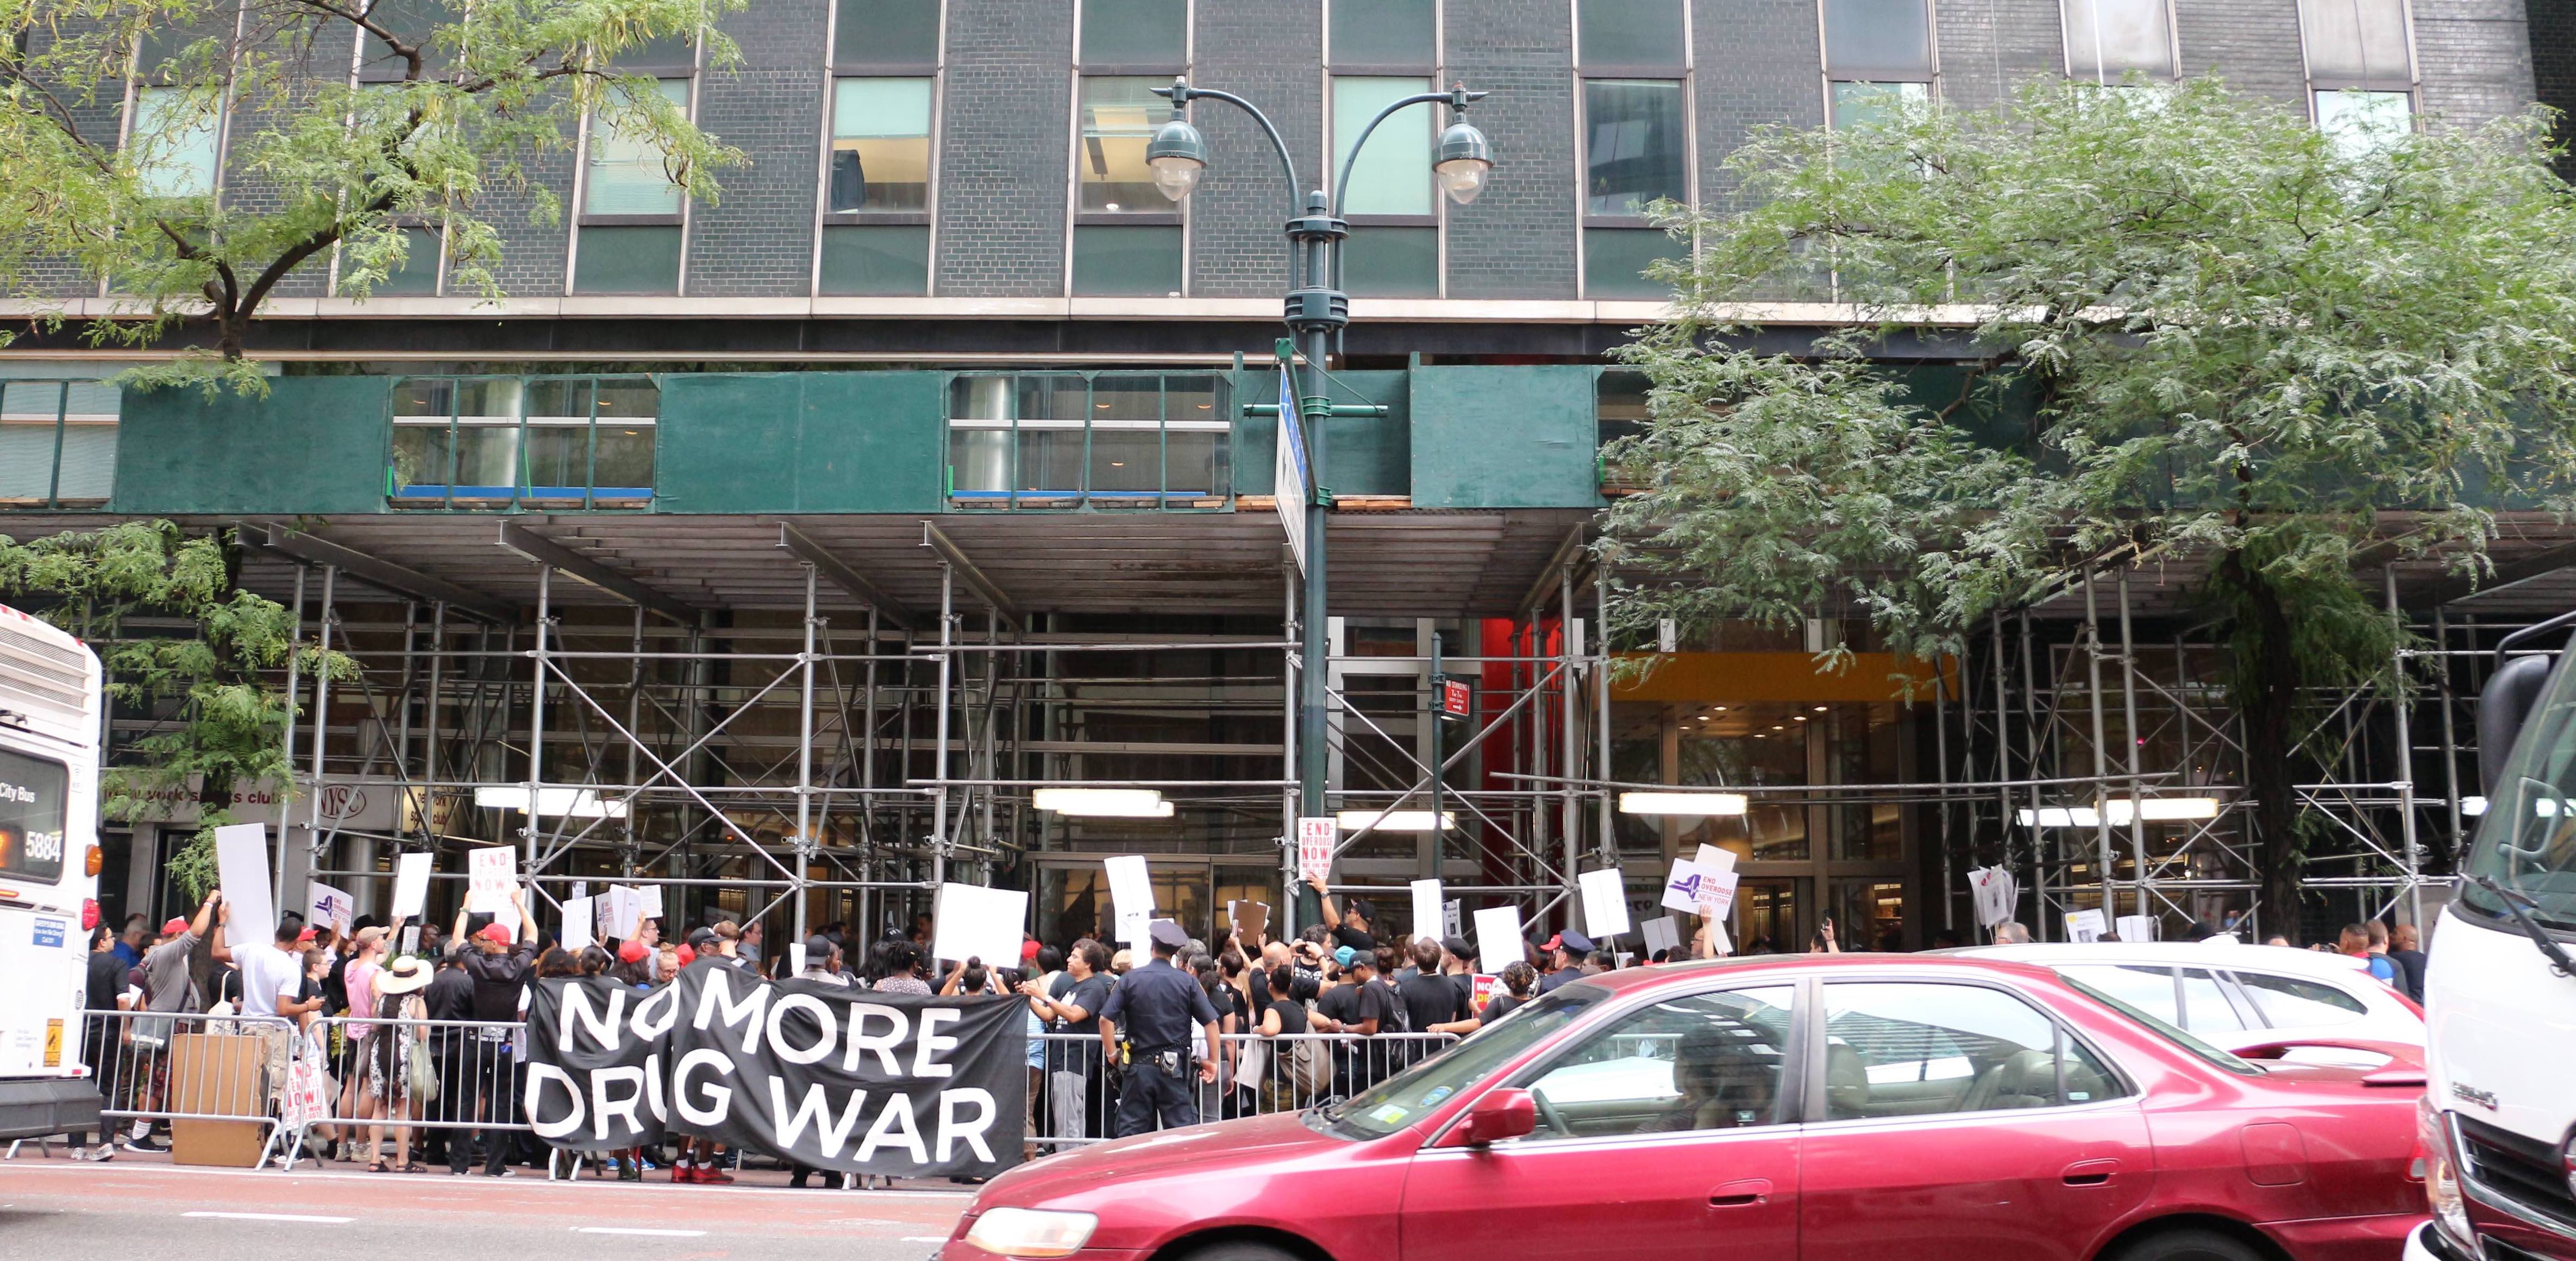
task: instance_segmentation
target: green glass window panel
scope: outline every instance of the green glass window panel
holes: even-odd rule
[[[1588,295],[1597,298],[1670,298],[1670,288],[1643,275],[1644,270],[1657,261],[1685,256],[1687,243],[1650,229],[1589,228],[1583,234]]]
[[[689,34],[671,34],[647,40],[621,51],[612,58],[612,67],[622,72],[687,70],[695,69],[696,51],[693,40]]]
[[[1588,80],[1584,82],[1587,214],[1603,216],[1642,216],[1650,204],[1659,199],[1687,201],[1686,140],[1681,82],[1670,80]]]
[[[1357,297],[1437,297],[1439,284],[1439,229],[1432,227],[1363,226],[1355,228],[1342,247],[1346,290]]]
[[[58,426],[50,405],[41,419],[0,417],[0,503],[45,503],[52,493],[54,460]],[[19,409],[15,401],[7,401],[13,412]],[[10,393],[30,392],[19,386]]]
[[[1186,59],[1188,0],[1082,0],[1079,62],[1086,65],[1183,65]]]
[[[104,421],[69,418],[62,429],[55,479],[55,498],[58,503],[107,500],[113,491],[117,428],[113,418]]]
[[[838,0],[834,39],[834,62],[843,65],[868,65],[936,64],[939,56],[941,0]]]
[[[581,228],[573,291],[583,294],[665,294],[677,292],[681,249],[681,229],[677,226],[595,226]]]
[[[1581,64],[1595,66],[1682,66],[1685,45],[1681,0],[1578,0],[1578,33]]]
[[[1930,79],[1934,69],[1926,0],[1822,0],[1825,69],[1831,78]]]
[[[2404,88],[2412,83],[2403,0],[2299,0],[2302,33],[2310,79],[2314,87]]]
[[[633,133],[605,116],[594,116],[591,122],[583,211],[594,215],[678,215],[681,211],[681,189],[669,179],[663,152],[642,135]],[[667,79],[658,81],[663,96],[684,113],[688,109],[690,80]]]
[[[393,431],[391,487],[397,499],[442,499],[450,477],[451,435],[446,424],[424,425],[397,425]],[[416,486],[424,488],[423,493],[412,493],[409,489]]]
[[[1220,498],[1230,494],[1230,441],[1226,434],[1194,431],[1172,431],[1167,433],[1165,486],[1168,495],[1175,497]]]
[[[1161,378],[1157,376],[1102,376],[1093,381],[1090,419],[1095,423],[1107,421],[1153,422],[1158,425],[1161,419]]]
[[[527,462],[525,486],[529,495],[540,498],[583,498],[588,476],[590,430],[587,422],[578,423],[530,424],[525,431]]]
[[[453,495],[462,498],[504,499],[513,497],[519,479],[518,456],[520,429],[516,424],[463,424],[457,426]]]
[[[2168,0],[2063,0],[2065,43],[2070,74],[2078,79],[2113,83],[2132,71],[2157,78],[2174,74]]]
[[[1020,376],[1015,393],[1016,415],[1022,419],[1079,419],[1085,415],[1088,402],[1087,383],[1078,376],[1054,375]]]
[[[596,495],[631,498],[649,495],[654,481],[654,426],[648,422],[616,422],[603,416],[594,429],[595,450],[591,481]]]
[[[1152,95],[1151,88],[1170,86],[1166,80],[1149,77],[1090,77],[1082,80],[1081,129],[1077,160],[1080,186],[1080,209],[1086,213],[1172,213],[1177,208],[1156,189],[1144,153],[1153,134],[1169,116],[1169,101]]]
[[[843,78],[835,83],[829,206],[834,213],[870,210],[919,211],[927,208],[933,80],[928,78]]]
[[[614,419],[635,419],[649,421],[658,415],[659,391],[651,379],[635,378],[599,380],[594,387],[596,416],[603,421]]]
[[[1909,108],[1927,104],[1929,97],[1929,84],[1909,82],[1883,83],[1859,82],[1837,82],[1832,85],[1832,126],[1839,129],[1898,122]]]
[[[591,407],[592,383],[586,379],[542,379],[529,382],[526,388],[526,414],[531,421],[548,420],[579,420],[587,423]]]
[[[951,485],[955,492],[997,498],[1006,496],[1010,489],[1013,434],[1008,428],[953,429],[951,439]]]
[[[1436,64],[1434,0],[1332,0],[1330,11],[1330,61],[1336,65],[1397,66]]]
[[[1016,491],[1021,499],[1074,501],[1080,498],[1084,476],[1085,436],[1083,424],[1078,420],[1058,422],[1021,422],[1017,431]]]
[[[455,413],[464,418],[498,418],[515,422],[520,416],[524,384],[518,377],[462,378],[454,383]]]
[[[392,392],[392,415],[399,417],[445,417],[453,414],[456,400],[454,382],[433,378],[414,378],[400,382]]]
[[[443,246],[441,233],[435,228],[409,227],[400,229],[405,241],[404,257],[400,263],[390,268],[386,277],[371,286],[370,293],[374,295],[433,295],[438,293],[440,257]]]
[[[1094,426],[1091,435],[1091,490],[1095,496],[1152,498],[1160,489],[1161,436],[1158,425],[1138,422],[1103,422]]]
[[[139,184],[147,195],[172,198],[206,196],[214,191],[218,163],[220,119],[207,102],[192,99],[183,89],[148,86],[137,88],[128,146],[133,150]]]
[[[826,295],[921,295],[928,292],[929,227],[925,225],[830,225],[823,229],[821,292]]]
[[[1431,163],[1438,106],[1419,103],[1385,120],[1369,138],[1351,172],[1344,203],[1345,213],[1427,215],[1434,212]],[[1337,76],[1332,80],[1335,177],[1350,160],[1353,147],[1372,118],[1395,99],[1431,90],[1428,78]]]
[[[2413,130],[2412,103],[2409,93],[2342,90],[2315,93],[2317,125],[2347,159],[2359,159],[2394,144]]]
[[[1107,296],[1167,296],[1182,291],[1182,229],[1177,226],[1078,226],[1074,231],[1073,292],[1078,295]]]

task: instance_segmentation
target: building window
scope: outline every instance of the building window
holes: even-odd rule
[[[1226,379],[1217,375],[1090,374],[961,375],[952,382],[949,407],[948,489],[953,510],[1217,509],[1230,503],[1231,404]]]
[[[1379,125],[1351,166],[1343,209],[1355,228],[1342,247],[1346,289],[1357,296],[1437,297],[1439,290],[1439,240],[1431,165],[1434,131],[1442,119],[1435,105],[1412,106]],[[1338,178],[1370,120],[1395,99],[1431,90],[1429,77],[1335,75],[1332,81],[1333,170]]]
[[[1428,69],[1437,63],[1434,0],[1332,0],[1330,7],[1329,63],[1337,70],[1389,68]]]
[[[1077,146],[1078,195],[1071,284],[1076,295],[1177,296],[1183,289],[1183,232],[1177,208],[1154,187],[1144,152],[1155,129],[1169,116],[1169,103],[1149,90],[1167,84],[1169,79],[1143,76],[1090,76],[1082,79]]]
[[[931,156],[930,133],[935,80],[927,77],[842,78],[835,81],[827,221],[822,244],[821,292],[825,294],[923,294],[928,291],[930,235],[928,209]]]
[[[1820,0],[1829,125],[1839,129],[1887,120],[1901,107],[1930,100],[1935,67],[1927,0]],[[2069,8],[2091,0],[2068,0]]]
[[[2105,84],[2115,83],[2131,72],[2158,78],[2171,78],[2174,73],[2174,48],[2169,0],[2062,0],[2067,71],[2073,78]]]
[[[105,503],[112,494],[121,390],[98,381],[0,380],[0,506],[28,508],[94,507]]]
[[[2414,77],[2404,0],[2300,0],[2303,41],[2316,123],[2345,154],[2357,156],[2380,148],[2411,131]]]
[[[1577,30],[1580,65],[1588,71],[1627,68],[1679,68],[1686,64],[1687,49],[1681,0],[1578,0]]]
[[[127,145],[134,152],[138,182],[148,196],[173,198],[210,196],[216,189],[221,133],[221,116],[181,87],[143,86],[136,89]]]
[[[372,284],[368,291],[371,297],[436,295],[440,290],[444,248],[443,234],[439,228],[427,226],[403,226],[396,229],[404,239],[404,257],[389,266],[386,275]],[[342,268],[350,266],[344,259]]]
[[[670,178],[665,154],[645,136],[630,134],[606,116],[593,115],[586,139],[587,158],[573,290],[582,294],[671,293],[678,291],[685,206],[683,189]],[[690,108],[691,80],[668,77],[657,81],[663,97],[684,114]]]
[[[654,433],[659,390],[645,377],[481,377],[473,378],[411,378],[397,382],[393,395],[393,434],[387,475],[389,496],[396,507],[489,509],[524,505],[554,509],[647,507],[653,495]]]
[[[1917,82],[1880,82],[1850,81],[1831,83],[1831,126],[1838,130],[1899,121],[1907,110],[1929,103],[1929,84]]]
[[[1640,79],[1588,79],[1583,82],[1586,229],[1584,235],[1586,288],[1593,297],[1663,297],[1668,288],[1643,274],[1646,267],[1685,252],[1685,245],[1644,222],[1650,206],[1660,200],[1689,201],[1684,86],[1680,80]]]
[[[1176,68],[1187,62],[1189,0],[1082,0],[1079,63],[1092,72]]]
[[[837,0],[832,59],[835,67],[846,71],[856,68],[934,66],[940,58],[941,0]]]

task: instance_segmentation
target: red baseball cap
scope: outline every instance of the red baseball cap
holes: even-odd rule
[[[1025,962],[1035,960],[1041,948],[1041,943],[1034,939],[1024,941],[1021,951],[1021,959]]]
[[[174,917],[164,924],[161,931],[165,935],[174,936],[188,931],[190,927],[190,921],[183,917]]]
[[[693,962],[697,952],[690,946],[684,943],[676,948],[676,956],[679,962],[684,968]]]
[[[627,963],[639,962],[645,959],[650,951],[640,940],[628,939],[619,946],[618,955],[621,961]]]
[[[317,935],[315,928],[308,926],[300,930],[295,942],[300,945],[314,941]]]
[[[476,935],[499,944],[508,945],[512,940],[513,934],[501,924],[496,922],[487,926]]]

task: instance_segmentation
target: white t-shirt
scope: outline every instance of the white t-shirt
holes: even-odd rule
[[[277,998],[293,1001],[301,991],[302,975],[301,957],[265,944],[234,950],[235,960],[242,979],[242,1012],[247,1015],[275,1016]]]

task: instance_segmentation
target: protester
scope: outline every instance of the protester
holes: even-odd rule
[[[240,977],[240,996],[235,1011],[254,1020],[240,1022],[238,1031],[259,1038],[263,1044],[261,1095],[274,1104],[282,1091],[294,1039],[293,1022],[320,1005],[320,999],[302,1000],[302,964],[297,945],[305,930],[301,919],[291,913],[279,916],[270,943],[244,943],[236,946],[226,941],[233,905],[222,904],[209,951],[218,963],[233,963]]]
[[[1099,1137],[1089,1107],[1089,1085],[1098,1065],[1097,1051],[1089,1042],[1098,1032],[1097,1014],[1109,997],[1111,982],[1103,973],[1109,962],[1108,951],[1098,942],[1087,938],[1076,942],[1068,953],[1066,970],[1057,976],[1050,989],[1042,991],[1033,983],[1024,983],[1022,991],[1037,1014],[1049,1022],[1050,1033],[1075,1035],[1055,1044],[1049,1070],[1048,1097],[1056,1138]]]
[[[2373,918],[2364,922],[2368,940],[2366,961],[2373,975],[2402,992],[2406,987],[2405,971],[2390,956],[2391,933],[2387,924],[2379,919]]]
[[[2420,1004],[2424,995],[2424,981],[2427,959],[2420,947],[2420,931],[2414,923],[2400,923],[2392,931],[2392,946],[2387,955],[2400,969],[2403,979],[2403,988],[2409,997]]]
[[[472,943],[459,960],[472,985],[471,1018],[482,1026],[472,1031],[463,1048],[468,1060],[450,1115],[458,1123],[506,1122],[518,1093],[507,1037],[519,1018],[521,995],[536,953],[538,928],[521,892],[513,893],[512,908],[520,923],[516,936],[497,919],[467,938],[468,912],[459,908],[452,936]],[[486,1147],[484,1174],[491,1177],[512,1176],[507,1164],[511,1132],[499,1129],[457,1130],[448,1136],[449,1173],[465,1175],[473,1159],[471,1138],[479,1137]]]
[[[1479,1017],[1479,1027],[1490,1026],[1532,999],[1537,979],[1535,971],[1527,962],[1516,961],[1505,966],[1498,977],[1504,991],[1489,998]]]
[[[370,1109],[369,1119],[412,1120],[421,1116],[419,1095],[435,1080],[435,1072],[418,1040],[419,1021],[426,1018],[426,1004],[419,994],[432,983],[432,968],[415,957],[396,959],[373,979],[372,988],[377,997],[371,1015],[381,1022],[371,1036],[364,1066],[367,1096],[378,1104]],[[412,1158],[409,1147],[410,1126],[391,1125],[394,1140],[390,1160],[381,1149],[387,1127],[381,1122],[369,1125],[365,1151],[370,1172],[426,1172],[427,1166]],[[464,1150],[462,1136],[451,1141],[451,1152]]]
[[[1296,983],[1292,969],[1278,968],[1267,973],[1268,997],[1257,1032],[1265,1041],[1265,1069],[1256,1084],[1271,1112],[1291,1112],[1303,1106],[1293,1064],[1293,1043],[1282,1039],[1306,1034],[1310,1027],[1306,1007],[1291,996]]]
[[[125,978],[130,969],[117,952],[123,941],[103,922],[91,929],[85,975],[84,1008],[93,1015],[84,1023],[84,1059],[101,1078],[101,1094],[112,1100],[116,1094],[112,1066],[117,1058],[115,1041],[121,1021],[97,1013],[117,1011],[125,1007]],[[98,1130],[75,1132],[72,1150],[75,1161],[111,1161],[116,1150],[105,1121],[101,1121]]]
[[[922,948],[908,939],[884,943],[881,949],[883,976],[871,987],[879,992],[931,996],[935,991],[920,975],[923,962]]]
[[[2395,964],[2384,955],[2372,952],[2373,936],[2369,929],[2359,922],[2344,925],[2339,934],[2337,949],[2339,953],[2362,960],[2371,976],[2384,983],[2396,986],[2400,974]]]
[[[2029,944],[2032,940],[2029,928],[2016,921],[2005,923],[1996,928],[1994,935],[1994,944]]]

